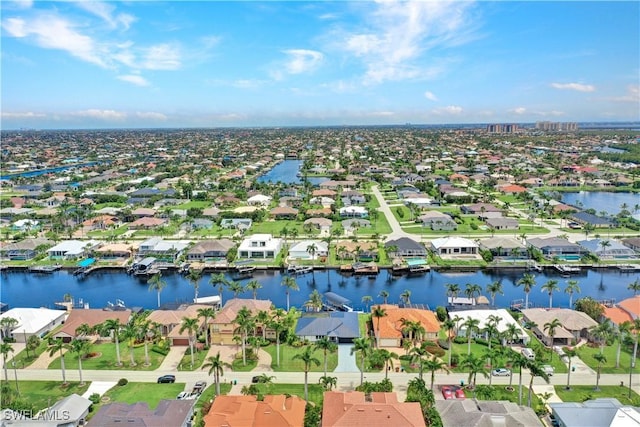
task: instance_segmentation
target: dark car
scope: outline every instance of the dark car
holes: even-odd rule
[[[195,393],[202,393],[206,387],[207,386],[207,382],[205,381],[197,381],[194,386],[192,392]]]
[[[261,381],[261,377],[259,376],[253,376],[252,379],[252,383],[260,383]]]
[[[163,375],[157,379],[157,383],[174,383],[175,381],[175,376],[173,375]]]

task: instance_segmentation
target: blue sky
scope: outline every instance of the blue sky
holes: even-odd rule
[[[347,125],[535,122],[540,120],[563,121],[640,121],[640,2],[484,2],[463,1],[377,2],[360,1],[256,2],[195,2],[1,1],[2,128],[86,128]]]

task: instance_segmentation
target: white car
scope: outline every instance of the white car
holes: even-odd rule
[[[186,391],[180,392],[176,399],[179,400],[193,400],[198,398],[199,397],[199,393],[194,393]]]
[[[550,365],[543,365],[542,370],[549,376],[553,376],[555,369]]]
[[[509,369],[503,368],[493,369],[492,374],[494,376],[511,376],[511,372]]]

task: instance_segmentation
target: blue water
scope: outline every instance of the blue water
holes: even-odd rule
[[[389,303],[398,303],[400,294],[405,290],[411,290],[411,303],[428,304],[431,309],[446,304],[446,283],[457,283],[463,290],[468,282],[478,284],[484,288],[493,281],[502,280],[505,295],[496,295],[496,305],[508,307],[512,300],[524,298],[522,289],[513,285],[523,276],[524,270],[502,270],[499,274],[480,271],[460,273],[430,272],[423,276],[393,278],[385,269],[373,279],[365,277],[343,276],[338,271],[330,270],[296,277],[300,290],[290,292],[291,306],[301,307],[315,288],[322,293],[331,291],[350,299],[357,310],[365,307],[360,301],[364,295],[371,295],[375,302],[382,302],[378,295],[382,289],[389,291]],[[67,292],[77,299],[81,298],[93,308],[101,308],[118,299],[123,299],[128,306],[140,306],[146,308],[157,308],[156,291],[149,291],[146,283],[123,272],[94,271],[83,280],[65,271],[59,271],[52,274],[42,275],[25,272],[5,272],[0,275],[0,299],[12,307],[53,307],[54,301],[60,301]],[[588,270],[571,277],[578,281],[582,291],[581,295],[574,295],[574,301],[580,296],[588,295],[600,300],[614,298],[619,301],[633,295],[626,287],[635,280],[640,280],[640,273],[623,273],[611,270],[601,272]],[[258,298],[269,299],[278,307],[286,308],[286,297],[282,283],[282,274],[277,271],[258,271],[254,276],[264,287],[258,291]],[[178,274],[164,274],[163,278],[167,284],[161,295],[161,303],[192,301],[195,291],[185,277]],[[548,306],[548,295],[539,289],[549,279],[557,280],[563,290],[568,279],[551,272],[536,273],[536,285],[530,293],[530,302],[539,306]],[[199,297],[217,295],[217,289],[208,283],[210,277],[207,273],[200,281]],[[554,306],[568,306],[569,296],[563,292],[554,293]],[[234,297],[231,293],[224,291],[223,300]],[[250,291],[239,296],[246,298],[252,298]],[[246,283],[250,278],[240,281]]]
[[[303,163],[303,160],[286,160],[279,163],[266,173],[258,178],[258,182],[262,183],[267,182],[273,183],[280,182],[287,184],[298,184],[302,183],[302,178],[297,176]],[[311,177],[307,179],[314,187],[329,179],[324,177]]]
[[[95,161],[86,163],[63,166],[52,168],[42,169],[12,174],[0,174],[0,180],[10,180],[17,177],[23,177],[27,178],[40,176],[45,174],[61,172],[69,169],[87,167],[96,165],[100,163]]]
[[[562,193],[562,202],[578,207],[581,202],[583,209],[595,209],[598,214],[602,211],[606,211],[610,215],[614,216],[621,211],[621,204],[626,203],[633,217],[640,220],[640,212],[634,212],[634,206],[640,204],[640,193],[622,192],[586,191],[574,192]]]

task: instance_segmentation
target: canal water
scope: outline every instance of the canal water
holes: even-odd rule
[[[315,288],[321,293],[331,291],[350,299],[355,309],[364,309],[365,305],[361,301],[364,295],[372,296],[374,303],[383,301],[378,296],[383,289],[389,292],[389,303],[399,303],[400,294],[407,290],[411,291],[411,302],[428,305],[431,309],[446,304],[446,283],[457,283],[463,291],[467,283],[482,285],[483,290],[490,282],[502,280],[504,295],[496,295],[496,306],[508,307],[513,300],[525,298],[522,288],[514,285],[526,271],[514,270],[459,272],[439,272],[433,271],[418,277],[393,277],[384,269],[375,277],[346,276],[335,270],[319,271],[295,277],[300,290],[290,292],[291,306],[301,307]],[[103,270],[93,272],[83,280],[63,270],[50,274],[36,274],[27,272],[5,271],[0,276],[0,300],[12,307],[54,307],[53,303],[60,300],[68,293],[95,308],[102,308],[118,299],[123,300],[127,306],[137,306],[151,309],[157,307],[157,295],[155,291],[149,291],[147,283],[124,272]],[[625,273],[611,269],[589,270],[585,269],[569,279],[551,271],[535,274],[536,285],[530,293],[530,304],[543,307],[548,305],[548,294],[541,291],[541,286],[550,279],[557,280],[562,290],[553,295],[554,306],[568,307],[569,296],[563,292],[567,281],[573,279],[578,280],[582,293],[574,296],[574,301],[581,296],[591,296],[598,300],[613,299],[620,301],[633,295],[627,288],[629,284],[640,279],[640,273]],[[256,271],[253,278],[263,284],[257,295],[259,299],[269,299],[278,307],[286,308],[285,288],[281,284],[284,275],[277,270]],[[162,276],[167,285],[161,294],[161,303],[184,302],[193,301],[194,289],[183,275],[167,273]],[[217,295],[217,289],[208,283],[211,275],[207,274],[200,280],[199,297]],[[226,290],[222,295],[225,302],[234,295]],[[252,298],[251,292],[245,292],[238,297]],[[251,278],[240,281],[246,284]]]
[[[298,184],[302,183],[302,178],[297,175],[304,162],[301,160],[285,160],[279,163],[266,173],[258,178],[258,182],[265,182],[274,183],[281,182],[285,184]],[[325,177],[309,177],[308,180],[313,186],[316,186],[329,179]]]
[[[615,215],[619,213],[623,204],[627,204],[627,209],[632,215],[636,219],[640,220],[640,212],[634,212],[634,207],[640,204],[640,193],[624,192],[610,192],[588,191],[581,191],[577,192],[572,192],[562,193],[562,202],[576,206],[581,206],[585,209],[594,209],[598,214],[602,211],[606,211],[610,215]]]

